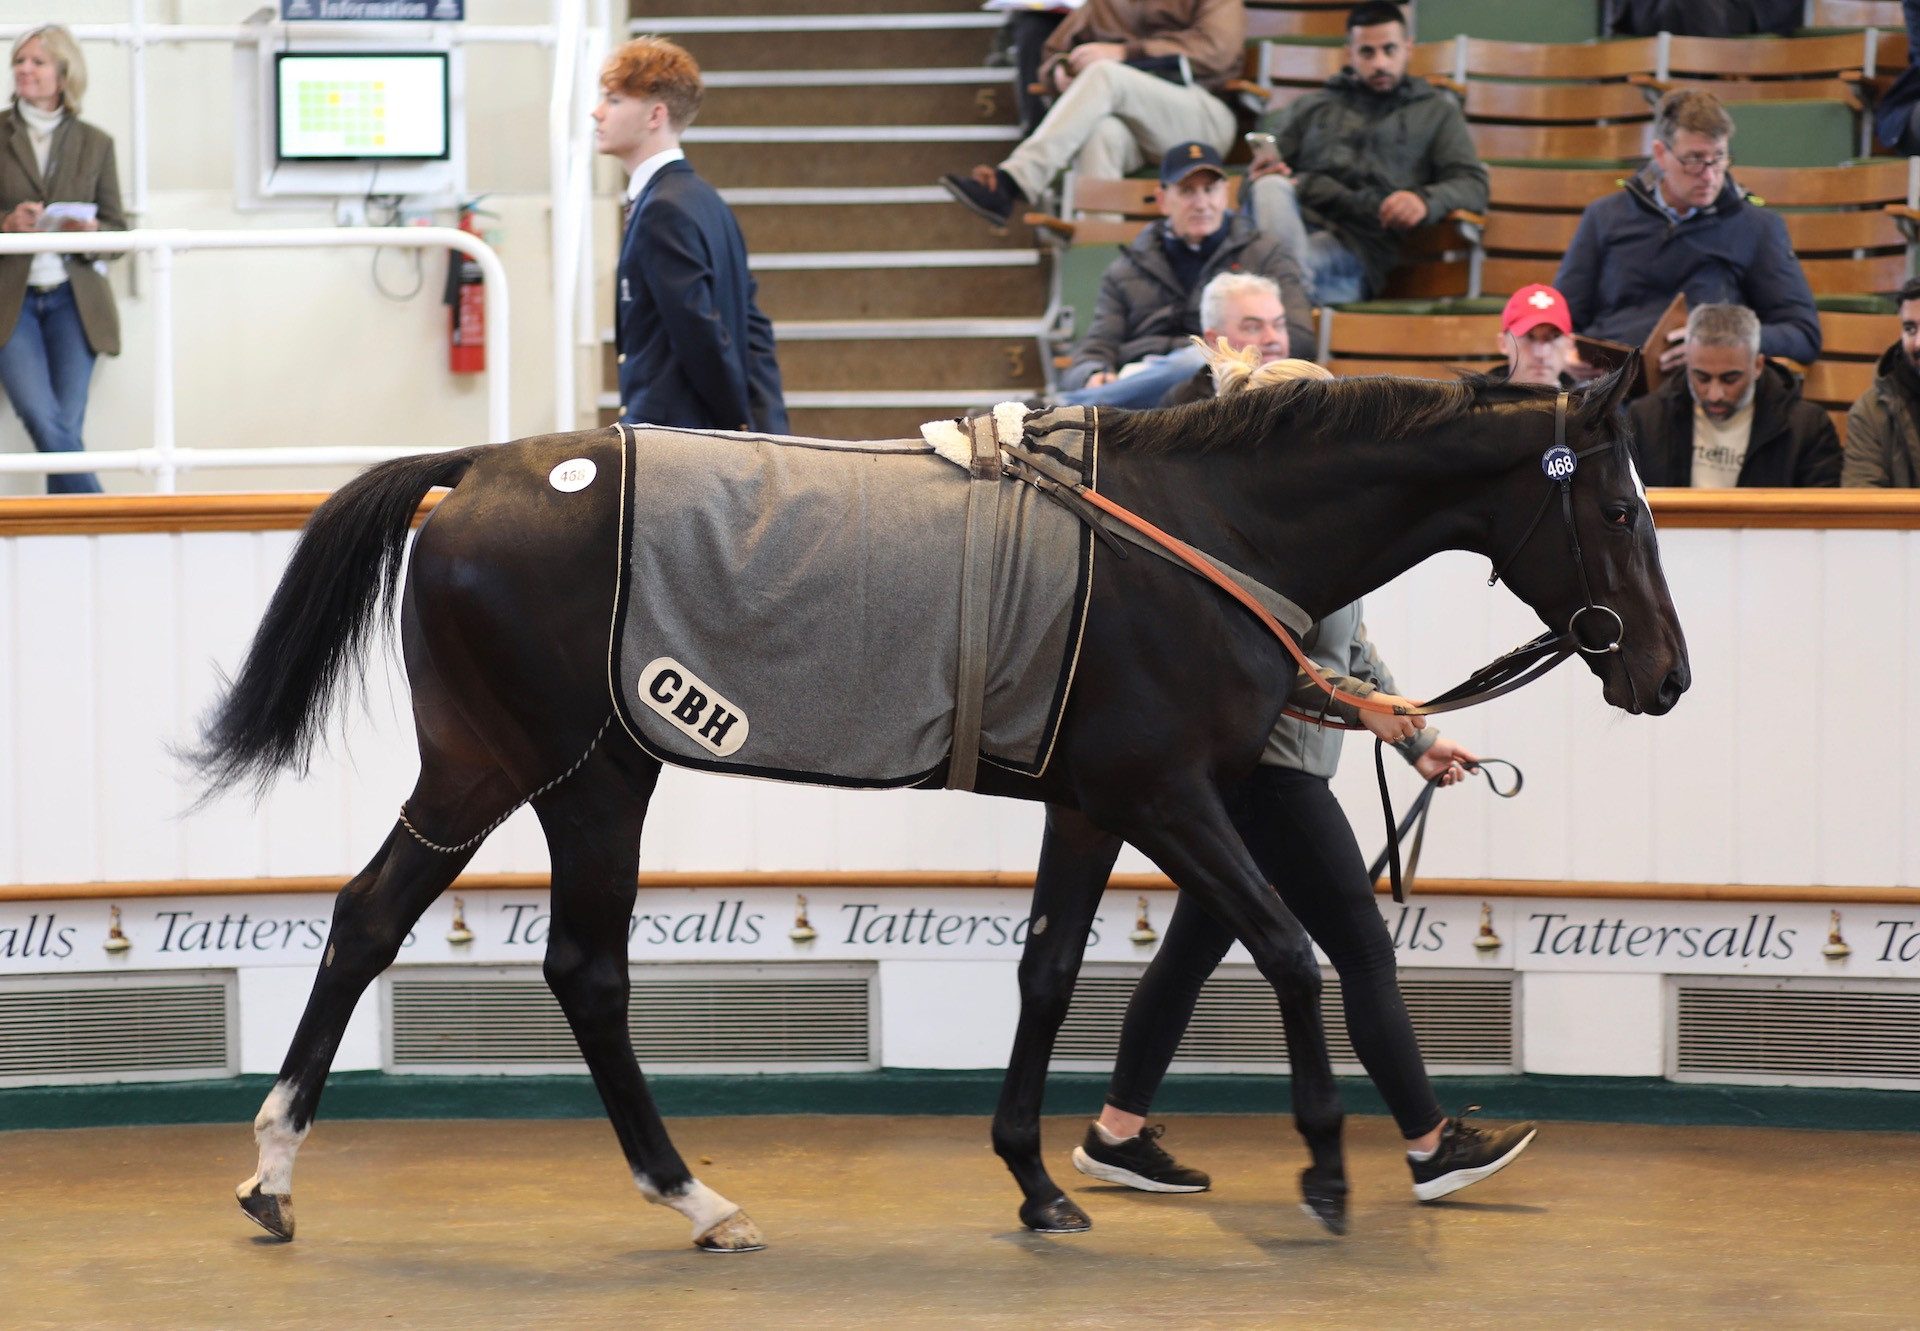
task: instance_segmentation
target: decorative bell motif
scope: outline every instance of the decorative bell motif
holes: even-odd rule
[[[1478,931],[1473,944],[1477,951],[1489,953],[1496,951],[1502,947],[1503,941],[1493,930],[1491,907],[1489,903],[1482,902]]]
[[[123,932],[121,924],[121,910],[116,904],[110,907],[110,921],[108,933],[103,946],[107,953],[116,955],[125,953],[131,949],[131,942]]]
[[[1148,899],[1143,895],[1137,898],[1137,916],[1134,927],[1129,936],[1134,944],[1145,945],[1156,943],[1159,936],[1150,921],[1148,911]]]
[[[796,915],[794,925],[789,931],[789,937],[795,944],[805,944],[814,941],[817,936],[817,932],[810,923],[807,912],[808,900],[804,894],[796,894]]]
[[[1840,912],[1836,909],[1830,912],[1830,928],[1827,943],[1821,948],[1823,956],[1835,960],[1843,960],[1850,956],[1852,950],[1842,936]]]
[[[446,936],[448,943],[458,946],[472,943],[475,936],[464,921],[464,903],[462,898],[455,897],[451,925]]]

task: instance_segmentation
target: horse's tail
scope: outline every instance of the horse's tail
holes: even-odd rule
[[[367,645],[391,619],[406,542],[414,516],[429,488],[456,485],[484,449],[476,448],[402,458],[374,466],[341,488],[314,511],[273,595],[239,672],[202,722],[199,745],[180,752],[204,784],[203,802],[240,783],[251,783],[262,794],[282,768],[304,773],[334,704],[353,688]]]

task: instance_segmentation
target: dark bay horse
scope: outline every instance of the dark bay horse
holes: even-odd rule
[[[605,429],[399,460],[366,471],[316,510],[271,601],[239,674],[207,720],[196,763],[211,792],[303,767],[394,602],[411,520],[429,488],[452,487],[417,537],[398,607],[422,768],[401,816],[370,863],[340,891],[317,979],[276,1083],[255,1121],[259,1168],[237,1191],[246,1214],[281,1238],[292,1238],[291,1171],[352,1009],[420,917],[509,811],[530,800],[550,845],[552,925],[543,971],[572,1028],[642,1194],[690,1219],[696,1245],[723,1252],[762,1246],[746,1213],[693,1178],[668,1137],[629,1043],[627,923],[634,906],[641,829],[661,766],[610,721],[608,646],[620,516],[617,486],[561,497],[547,482],[558,463],[580,457],[615,475],[620,437]],[[1322,616],[1446,548],[1510,557],[1506,581],[1556,630],[1597,599],[1619,618],[1618,650],[1588,656],[1608,701],[1631,712],[1665,713],[1691,682],[1684,644],[1659,564],[1651,517],[1620,430],[1624,379],[1604,380],[1561,406],[1566,443],[1582,456],[1567,516],[1587,553],[1577,571],[1558,514],[1535,530],[1557,418],[1553,392],[1491,383],[1365,379],[1295,383],[1174,410],[1101,415],[1099,491]],[[1319,975],[1308,938],[1265,883],[1227,817],[1220,787],[1250,772],[1295,679],[1292,661],[1243,608],[1165,561],[1138,554],[1098,559],[1076,678],[1043,776],[983,766],[979,791],[1048,803],[1050,844],[1070,846],[1095,830],[1131,841],[1240,937],[1277,993],[1293,1052],[1295,1115],[1312,1157],[1302,1188],[1324,1218],[1345,1205],[1340,1120],[1316,1005]],[[1031,932],[1071,944],[1030,954],[1020,971],[1024,1011],[993,1141],[1024,1191],[1021,1220],[1036,1230],[1084,1228],[1085,1219],[1040,1166],[1037,1116],[1046,1059],[1098,896],[1068,887],[1036,909]]]

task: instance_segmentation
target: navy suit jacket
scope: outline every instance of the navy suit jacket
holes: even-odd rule
[[[784,434],[788,428],[771,324],[757,306],[743,238],[735,219],[716,191],[683,160],[663,166],[646,185],[628,221],[617,269],[616,344],[620,356],[618,378],[625,418],[635,423]]]

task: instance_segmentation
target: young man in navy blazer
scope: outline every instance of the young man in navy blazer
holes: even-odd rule
[[[698,66],[683,48],[665,39],[644,36],[615,50],[602,72],[602,99],[594,111],[597,150],[618,159],[630,174],[616,290],[616,337],[623,416],[633,423],[783,434],[788,428],[771,324],[757,306],[743,238],[735,219],[717,192],[686,163],[678,141],[698,110],[704,91]]]

